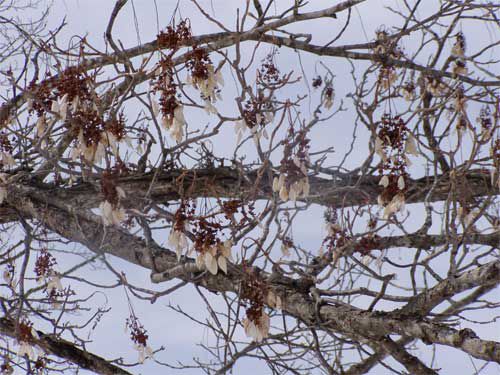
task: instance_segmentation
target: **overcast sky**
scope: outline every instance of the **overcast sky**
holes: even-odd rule
[[[208,315],[199,296],[192,286],[187,286],[153,304],[137,300],[133,302],[136,313],[149,333],[151,346],[156,349],[163,345],[167,349],[156,356],[158,360],[174,364],[178,360],[189,364],[194,356],[207,361],[210,357],[197,344],[210,344],[212,338],[209,332],[167,307],[169,303],[181,306],[188,313],[201,320],[208,319]],[[331,121],[321,125],[311,135],[314,149],[319,150],[333,145],[336,151],[331,164],[338,163],[349,147],[355,121],[355,116],[350,98],[346,97],[353,88],[349,64],[342,60],[333,58],[322,58],[281,48],[277,59],[281,71],[285,72],[293,70],[297,76],[302,74],[300,62],[305,69],[306,79],[310,82],[316,72],[324,73],[319,63],[323,63],[335,73],[336,105],[344,99],[346,111],[334,117]],[[88,41],[102,51],[105,45],[103,35],[115,0],[55,0],[49,20],[49,28],[54,27],[65,18],[67,25],[61,34],[60,44],[69,41],[73,35],[86,36]],[[129,314],[124,288],[106,290],[95,297],[95,304],[111,307],[112,311],[104,315],[93,335],[94,342],[88,346],[89,350],[110,359],[120,357],[133,361],[137,355],[124,329],[125,321]],[[133,0],[127,4],[117,20],[113,35],[127,47],[153,40],[160,29],[168,25],[177,1],[158,0],[159,27],[153,0]],[[344,36],[339,43],[364,42],[373,40],[375,29],[384,24],[388,27],[401,24],[401,20],[392,18],[383,6],[398,3],[386,0],[370,0],[353,11],[351,32]],[[295,240],[305,248],[318,249],[324,234],[323,228],[322,208],[314,207],[299,217],[293,228]],[[336,19],[325,19],[294,26],[294,30],[311,33],[314,41],[319,43],[327,41],[337,34],[343,24],[344,15]],[[473,374],[471,359],[452,349],[440,347],[437,352],[443,357],[437,362],[443,374]],[[234,28],[237,7],[243,7],[243,0],[199,1],[206,6],[206,10],[231,28]],[[189,18],[195,35],[220,31],[216,25],[207,22],[190,1],[180,0],[179,13]],[[118,259],[112,259],[115,269],[125,272],[130,281],[150,287],[159,288],[150,284],[148,271],[134,267]],[[132,369],[133,373],[152,374],[198,374],[199,370],[167,370],[148,361],[143,367]],[[346,167],[356,166],[366,157],[367,132],[360,134],[355,144],[357,149],[346,162]],[[92,280],[109,284],[115,281],[108,270],[87,268],[77,274]],[[216,106],[225,114],[235,113],[234,101],[230,99],[235,86],[227,76],[223,97],[228,99]],[[235,367],[234,374],[268,374],[268,369],[264,365],[258,370],[254,361],[241,360]],[[217,137],[217,151],[231,153],[235,143],[234,134],[228,128]],[[476,330],[483,339],[498,339],[499,331],[488,330],[475,326]],[[335,3],[331,1],[311,0],[308,9],[320,9]],[[206,123],[215,119],[208,120],[200,113],[186,115],[188,121]],[[72,265],[75,258],[58,256],[58,266],[63,269]],[[308,92],[307,85],[300,83],[290,90],[290,96]],[[302,109],[304,118],[309,118],[311,107],[306,99]],[[471,45],[480,38],[481,32],[467,34]],[[370,374],[381,375],[388,371],[378,365]],[[484,374],[489,375],[498,374],[498,367],[492,365]],[[90,291],[81,284],[72,284],[73,288],[84,293]],[[278,6],[289,6],[290,1],[278,0]],[[263,54],[269,52],[271,47],[262,47]],[[417,228],[421,218],[415,217],[414,222]],[[426,360],[432,353],[421,346],[426,353]],[[166,242],[167,235],[158,241],[162,244]],[[317,100],[319,94],[312,92],[313,99]],[[134,21],[134,10],[138,26],[137,31]],[[176,283],[160,286],[165,289]],[[216,298],[211,298],[216,304],[221,302]],[[83,251],[80,246],[72,249]],[[403,259],[405,254],[398,255]]]

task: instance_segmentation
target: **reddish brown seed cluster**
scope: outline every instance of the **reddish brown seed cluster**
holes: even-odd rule
[[[482,129],[482,130],[486,131],[491,129],[493,124],[490,107],[486,106],[483,106],[480,111],[479,118],[478,116],[478,121]]]
[[[55,77],[51,77],[50,71],[47,75],[47,78],[39,84],[35,82],[30,83],[29,89],[33,98],[30,113],[36,112],[39,118],[46,113],[51,107],[53,101],[56,101],[67,94],[67,102],[72,102],[77,96],[80,102],[92,102],[91,92],[89,87],[90,78],[84,75],[85,70],[78,66],[72,66],[65,70]]]
[[[263,128],[269,123],[272,122],[274,109],[272,98],[272,93],[278,88],[282,86],[285,82],[285,78],[280,75],[280,71],[276,66],[274,60],[276,53],[274,52],[268,54],[257,71],[256,83],[257,85],[257,94],[245,102],[242,115],[247,127],[251,129],[257,130],[257,126]]]
[[[307,137],[307,132],[305,128],[300,128],[297,132],[291,124],[288,130],[287,137],[284,142],[284,146],[283,157],[280,163],[280,173],[287,175],[286,183],[288,189],[292,184],[308,176],[307,175],[301,166],[309,164],[309,158],[308,153],[310,146],[310,141]]]
[[[118,192],[116,188],[116,181],[117,175],[107,170],[102,173],[101,181],[101,191],[104,197],[104,200],[109,202],[113,207],[117,207],[119,204],[120,197]]]
[[[116,116],[112,116],[108,118],[105,122],[104,127],[106,131],[108,131],[116,137],[117,141],[120,141],[125,138],[126,134],[126,128],[125,130],[126,120],[125,115],[121,112]]]
[[[165,31],[160,32],[157,36],[158,47],[161,49],[166,48],[173,50],[177,50],[184,44],[190,41],[192,37],[191,28],[189,20],[186,19],[179,22],[178,26],[168,26]]]
[[[223,226],[212,218],[201,216],[196,216],[196,204],[193,200],[192,202],[183,200],[180,205],[174,216],[174,222],[173,227],[175,231],[184,232],[187,224],[191,224],[191,229],[194,236],[194,243],[193,245],[196,252],[202,254],[208,251],[212,246],[222,243],[218,236]]]
[[[224,213],[225,220],[230,220],[233,224],[235,230],[240,230],[253,221],[255,216],[255,203],[250,201],[245,204],[242,200],[230,200],[221,203],[221,208]],[[236,221],[235,217],[236,213],[237,214],[241,215]]]
[[[244,278],[242,284],[242,298],[244,301],[244,305],[246,308],[246,317],[257,325],[259,325],[259,321],[263,315],[264,302],[268,291],[268,287],[265,282],[257,273],[253,268],[249,267],[244,262],[243,266],[244,272]]]
[[[43,356],[38,356],[35,362],[34,361],[34,366],[38,373],[42,373],[43,370],[46,369],[47,365],[49,361],[50,360]]]
[[[248,128],[252,129],[258,127],[264,127],[268,121],[264,113],[268,112],[269,114],[272,110],[272,104],[267,100],[265,98],[262,92],[259,92],[259,96],[255,99],[255,98],[250,99],[244,104],[244,108],[242,114],[244,120]]]
[[[86,146],[90,147],[98,144],[101,138],[101,134],[104,129],[102,120],[97,110],[93,108],[82,108],[76,110],[73,114],[73,121],[76,125],[73,129],[75,139],[82,130],[83,138]]]
[[[329,208],[325,213],[325,220],[328,233],[322,244],[329,254],[335,253],[340,249],[350,243],[351,243],[354,252],[357,252],[364,256],[369,254],[373,250],[380,248],[380,236],[372,233],[369,233],[356,240],[352,236],[348,234],[347,230],[338,223],[337,211],[333,208]],[[375,229],[377,221],[375,217],[369,219],[368,228],[371,232]]]
[[[466,111],[466,105],[467,99],[465,95],[464,89],[462,85],[459,85],[455,91],[454,96],[454,111],[458,116],[456,124],[457,130],[461,131],[472,126],[469,124],[468,117]]]
[[[170,125],[173,122],[175,109],[179,106],[177,98],[177,84],[175,83],[174,76],[173,63],[169,55],[160,61],[160,73],[153,80],[153,92],[160,92],[160,97],[159,104],[162,115]]]
[[[313,78],[312,83],[313,88],[317,89],[318,88],[322,86],[323,82],[323,81],[322,77],[318,75],[317,77]]]
[[[190,203],[190,202],[185,200],[181,200],[179,207],[174,215],[173,226],[174,230],[183,232],[184,231],[189,218],[193,217],[195,212],[195,205]]]
[[[274,60],[276,53],[269,53],[263,61],[260,67],[257,71],[257,84],[264,87],[271,88],[275,86],[279,85],[283,83],[283,79],[280,75],[280,70],[276,66]]]
[[[14,370],[12,366],[10,365],[8,356],[6,356],[4,357],[4,361],[0,366],[0,373],[3,375],[9,375],[14,373]]]
[[[194,242],[194,246],[195,250],[199,253],[203,253],[207,251],[212,248],[212,246],[222,243],[219,237],[219,233],[222,229],[222,225],[216,221],[207,219],[203,217],[199,217],[198,219],[192,222],[193,232],[195,238]]]
[[[242,206],[242,201],[240,200],[230,200],[222,202],[222,209],[224,213],[226,219],[230,219],[238,212],[238,208]]]
[[[20,342],[31,343],[33,340],[33,336],[32,331],[33,323],[25,319],[24,319],[22,320],[21,320],[18,326],[18,339]]]
[[[179,207],[174,215],[173,226],[173,230],[180,232],[184,232],[189,225],[191,231],[194,237],[194,249],[197,253],[202,254],[210,250],[213,246],[222,245],[224,241],[222,233],[226,225],[218,213],[214,213],[207,215],[196,215],[196,204],[194,201],[182,200]],[[236,229],[243,227],[252,221],[253,209],[253,204],[248,205],[248,209],[241,200],[232,200],[221,202],[221,210],[225,219],[231,221],[236,224]],[[237,222],[233,219],[235,214],[241,215]]]
[[[132,341],[136,344],[145,347],[147,346],[147,341],[149,337],[147,331],[144,327],[139,321],[139,320],[135,315],[131,314],[129,318],[127,318],[126,323],[127,326],[130,330],[130,336]]]
[[[35,265],[34,271],[38,279],[39,278],[43,278],[51,276],[54,271],[53,267],[57,264],[56,260],[50,253],[47,248],[42,248],[36,260]]]
[[[324,216],[326,224],[327,231],[327,235],[323,241],[323,245],[327,251],[332,252],[344,246],[351,240],[351,236],[348,235],[346,230],[338,224],[338,217],[337,212],[335,208],[328,208],[325,212]]]
[[[192,78],[193,82],[200,81],[204,81],[208,79],[210,71],[209,68],[212,64],[211,60],[208,53],[206,49],[197,46],[193,46],[192,51],[189,52],[187,59],[186,66]]]
[[[406,183],[408,178],[407,165],[407,159],[405,153],[405,147],[408,134],[408,130],[404,121],[400,116],[393,116],[385,112],[380,123],[380,128],[378,132],[378,140],[381,144],[378,151],[382,156],[382,160],[379,166],[379,173],[386,180],[380,184],[384,187],[380,197],[383,203],[387,203],[391,201],[396,194],[403,193],[407,190]]]
[[[458,32],[455,38],[455,43],[453,47],[453,52],[458,55],[463,55],[466,49],[466,41],[465,36],[462,32]]]
[[[325,101],[332,101],[334,96],[334,89],[332,85],[330,83],[325,89],[324,93],[325,97]]]

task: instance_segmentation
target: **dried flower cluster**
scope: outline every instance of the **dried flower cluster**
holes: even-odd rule
[[[463,86],[459,85],[455,91],[454,96],[454,101],[453,110],[457,115],[457,119],[456,128],[459,139],[460,139],[465,131],[466,130],[471,127],[471,126],[468,120],[466,111],[467,105],[467,99],[464,92]]]
[[[290,249],[294,247],[294,245],[293,241],[290,237],[286,236],[282,238],[281,251],[283,256],[286,257],[290,256]]]
[[[177,96],[177,85],[174,80],[174,65],[171,58],[184,44],[192,42],[191,27],[187,20],[182,20],[177,27],[169,26],[166,31],[159,34],[157,39],[160,48],[169,48],[170,52],[161,60],[157,69],[159,73],[152,81],[154,93],[160,92],[160,99],[159,104],[152,98],[152,106],[155,116],[163,115],[161,121],[163,126],[170,131],[171,137],[178,143],[183,139],[186,122],[184,116],[183,106]],[[206,49],[193,44],[191,50],[187,55],[186,67],[189,73],[187,83],[200,91],[200,95],[205,103],[205,110],[210,113],[218,113],[213,104],[217,99],[221,99],[220,93],[221,87],[225,84],[220,70],[216,72]]]
[[[325,248],[329,254],[340,254],[339,250],[351,241],[351,236],[347,233],[346,229],[341,227],[338,222],[338,216],[336,208],[329,207],[324,214],[325,223],[325,227],[327,234],[322,243],[321,249]]]
[[[332,84],[330,83],[325,86],[323,93],[323,98],[322,102],[326,109],[330,109],[333,105],[334,98],[335,96],[335,92]]]
[[[378,197],[378,203],[385,207],[383,217],[388,218],[394,213],[403,209],[405,201],[406,181],[408,178],[407,166],[411,165],[407,155],[417,155],[416,143],[402,118],[398,116],[392,116],[387,113],[383,115],[377,137],[375,141],[375,151],[382,159],[379,165],[379,172],[381,177],[379,184],[383,189],[381,193]]]
[[[378,82],[379,86],[381,86],[383,90],[387,90],[394,85],[398,77],[396,70],[393,66],[382,66],[380,69],[378,78]]]
[[[71,157],[74,161],[79,157],[83,157],[83,159],[90,162],[101,163],[105,155],[108,148],[117,160],[119,157],[118,146],[120,141],[125,141],[130,147],[131,143],[125,132],[125,118],[123,114],[119,114],[117,118],[112,115],[106,120],[103,119],[95,108],[91,109],[78,109],[74,115],[74,122],[79,124],[79,130],[76,138],[75,145],[71,152]]]
[[[245,102],[242,114],[243,119],[237,122],[235,129],[237,136],[237,142],[239,142],[248,127],[254,137],[255,141],[259,140],[263,137],[267,140],[269,137],[265,126],[273,121],[274,117],[272,102],[265,97],[262,91],[259,91],[259,95],[257,98],[253,98]]]
[[[188,243],[187,238],[185,234],[189,229],[188,220],[188,214],[190,218],[190,216],[194,215],[194,207],[190,207],[188,202],[184,201],[181,201],[180,206],[175,213],[174,218],[172,229],[169,236],[168,241],[169,245],[174,247],[179,261],[183,251],[188,248]]]
[[[242,298],[247,301],[246,306],[246,317],[243,321],[244,330],[247,336],[252,338],[254,341],[259,342],[268,337],[270,325],[270,319],[268,314],[264,312],[264,306],[265,300],[269,293],[267,285],[265,283],[252,268],[244,267],[245,275],[242,285]],[[277,300],[274,294],[274,302],[279,304],[281,307],[281,300]]]
[[[490,108],[487,106],[483,106],[480,111],[479,117],[477,119],[480,125],[483,132],[487,132],[489,133],[492,128],[493,124],[493,118]]]
[[[75,160],[80,157],[89,162],[101,163],[108,146],[114,155],[118,156],[117,143],[123,140],[128,141],[125,130],[125,119],[122,113],[118,117],[113,113],[101,113],[98,104],[98,97],[92,93],[92,79],[85,75],[85,70],[79,66],[68,68],[57,76],[46,79],[38,86],[34,81],[30,85],[30,98],[28,102],[28,109],[30,113],[36,112],[38,119],[35,126],[36,138],[42,138],[42,147],[46,146],[47,142],[44,138],[49,123],[61,121],[70,128],[75,138],[74,145],[71,151],[71,158]],[[48,116],[52,116],[51,121]]]
[[[399,59],[404,55],[402,50],[397,44],[398,38],[390,38],[389,33],[383,28],[381,28],[376,31],[376,36],[374,52],[379,55],[387,56],[394,59]]]
[[[160,49],[166,48],[170,49],[167,55],[162,58],[155,70],[158,74],[152,79],[153,93],[160,93],[160,97],[159,104],[153,97],[152,102],[152,106],[154,114],[157,118],[161,112],[161,122],[163,127],[169,131],[172,138],[178,143],[183,139],[186,121],[184,117],[183,106],[177,96],[177,85],[175,81],[174,66],[172,59],[174,54],[184,45],[192,40],[191,26],[188,20],[183,20],[176,26],[168,26],[166,31],[160,33],[157,38],[158,44]]]
[[[38,284],[45,284],[45,290],[49,299],[52,303],[53,307],[58,307],[59,305],[58,299],[64,296],[64,290],[59,273],[55,271],[54,267],[57,263],[56,259],[51,255],[47,248],[42,248],[36,260],[34,270]],[[70,293],[69,288],[67,293]]]
[[[276,53],[277,52],[273,51],[266,56],[263,61],[261,65],[257,71],[257,75],[256,80],[258,86],[262,89],[268,89],[273,90],[280,86],[285,82],[285,78],[281,76],[280,70],[276,67],[275,60]]]
[[[4,356],[4,361],[0,366],[0,374],[3,375],[10,375],[14,373],[14,368],[10,365],[9,360],[9,356]]]
[[[312,82],[312,86],[315,90],[316,89],[322,86],[323,82],[323,78],[319,75],[314,78],[313,78]]]
[[[411,81],[407,81],[400,89],[402,95],[405,100],[409,102],[416,98],[416,88],[415,84]]]
[[[58,76],[52,77],[49,71],[47,77],[41,83],[31,82],[29,87],[30,93],[30,98],[27,104],[29,113],[35,112],[39,118],[51,112],[65,120],[69,108],[74,112],[79,108],[81,103],[87,103],[92,101],[90,78],[85,75],[85,69],[78,66],[72,66],[60,73]]]
[[[193,50],[189,54],[188,61],[185,63],[190,74],[187,81],[188,84],[192,84],[195,89],[199,90],[201,98],[205,101],[205,110],[209,113],[217,114],[217,110],[213,104],[218,100],[216,99],[223,100],[220,94],[221,88],[225,83],[220,70],[216,72],[206,49],[195,46],[193,46]]]
[[[332,254],[335,262],[343,253],[343,249],[346,245],[351,244],[355,252],[357,252],[364,256],[368,255],[373,250],[380,248],[380,236],[372,232],[376,225],[376,219],[374,218],[370,219],[368,226],[370,232],[362,236],[358,239],[353,238],[344,227],[339,224],[338,219],[337,210],[334,208],[328,208],[325,212],[325,227],[327,234],[322,243],[320,252],[323,256],[323,249],[327,250],[327,254]]]
[[[464,34],[462,32],[458,32],[455,38],[455,41],[452,48],[451,53],[454,58],[453,66],[452,70],[454,75],[465,75],[469,72],[466,66],[466,62],[464,58],[466,47],[466,42]]]
[[[286,201],[290,200],[294,202],[299,198],[305,198],[309,196],[310,188],[309,180],[307,172],[307,166],[310,162],[309,155],[309,142],[306,129],[302,128],[297,131],[294,130],[293,125],[290,125],[287,136],[284,142],[284,151],[280,166],[280,176],[274,178],[272,187],[274,192],[278,192],[281,200]]]
[[[425,92],[426,92],[435,97],[438,97],[446,94],[448,88],[439,78],[427,76],[425,78]]]
[[[160,73],[153,81],[153,92],[160,92],[160,98],[159,105],[153,97],[152,102],[152,106],[154,114],[157,118],[161,114],[161,122],[164,128],[170,131],[170,135],[176,142],[180,142],[182,139],[184,134],[185,120],[183,110],[183,106],[177,98],[177,84],[175,83],[173,65],[172,61],[170,57],[166,57],[160,61],[159,66]]]
[[[31,360],[35,360],[35,353],[33,345],[34,339],[40,340],[39,335],[33,327],[33,323],[24,319],[19,322],[18,328],[18,336],[19,348],[17,354],[20,357],[25,357],[25,356]]]
[[[169,55],[173,55],[184,44],[190,41],[192,37],[191,28],[188,18],[180,21],[178,25],[171,25],[167,26],[166,30],[161,32],[157,36],[158,48],[161,49],[167,48],[171,50]]]
[[[152,347],[148,346],[147,341],[149,337],[146,330],[137,317],[132,313],[128,319],[127,317],[126,323],[126,327],[130,329],[130,338],[134,344],[134,348],[138,351],[139,356],[138,363],[143,363],[148,358],[153,358],[153,352]]]
[[[101,184],[101,190],[105,200],[99,205],[104,225],[106,226],[113,225],[120,225],[125,220],[126,216],[125,211],[119,202],[126,197],[125,191],[120,187],[116,185],[116,173],[105,171],[102,173]]]
[[[263,137],[267,140],[269,137],[266,126],[274,121],[275,106],[274,103],[274,92],[279,88],[284,86],[287,81],[281,74],[274,61],[276,52],[271,52],[266,57],[257,71],[256,83],[257,87],[257,93],[247,100],[244,104],[242,110],[242,119],[236,123],[235,132],[237,135],[237,143],[239,143],[247,128],[250,129],[256,143]]]
[[[222,240],[222,235],[223,225],[217,213],[202,216],[195,214],[196,208],[195,203],[183,200],[175,214],[173,226],[169,236],[169,244],[174,247],[178,257],[180,259],[182,252],[188,249],[188,240],[186,233],[191,230],[193,238],[192,250],[196,251],[197,255],[196,259],[196,263],[200,269],[206,268],[210,273],[216,275],[220,269],[222,272],[227,273],[227,262],[233,262],[232,253],[232,248],[233,244],[230,239]],[[239,210],[243,217],[239,219],[239,227],[243,226],[251,220],[241,201],[235,200],[221,203],[221,210],[227,220],[234,222],[234,216]]]

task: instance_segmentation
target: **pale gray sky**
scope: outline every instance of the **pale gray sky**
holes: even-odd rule
[[[210,344],[212,339],[209,332],[167,307],[169,303],[182,306],[185,311],[202,320],[209,317],[200,298],[192,286],[187,286],[153,304],[134,299],[134,308],[148,332],[151,346],[156,349],[163,345],[167,349],[155,356],[159,361],[173,363],[178,360],[189,364],[194,356],[207,361],[209,355],[196,344]],[[320,126],[311,133],[313,151],[334,145],[336,151],[331,160],[332,164],[338,163],[349,147],[355,121],[351,99],[345,96],[352,90],[351,67],[346,61],[334,58],[321,58],[300,52],[300,58],[309,82],[317,72],[324,73],[320,61],[335,73],[336,105],[344,99],[346,111]],[[110,0],[55,0],[49,20],[49,28],[54,27],[65,17],[67,26],[61,34],[60,43],[67,42],[74,35],[86,35],[89,42],[100,49],[104,48],[104,33],[114,1]],[[95,297],[95,305],[105,304],[113,310],[104,315],[92,336],[93,340],[88,349],[107,358],[123,357],[128,360],[135,360],[137,356],[124,329],[125,320],[129,314],[125,291],[121,288],[104,291]],[[365,42],[374,39],[374,30],[383,25],[401,24],[401,20],[394,18],[384,9],[385,5],[399,5],[397,0],[372,0],[360,6],[352,15],[353,30],[342,38],[338,43]],[[323,208],[315,207],[299,216],[293,230],[295,240],[306,248],[318,250],[324,233],[323,226]],[[140,40],[145,43],[154,39],[158,31],[154,0],[134,0]],[[471,362],[479,363],[450,348],[437,348],[438,366],[442,368],[442,374],[473,374]],[[325,19],[294,26],[294,30],[313,34],[313,39],[319,43],[331,39],[343,26],[344,16],[340,16],[337,20]],[[138,41],[131,0],[117,19],[113,35],[127,47],[135,46]],[[234,29],[236,9],[245,3],[241,0],[200,0],[208,12]],[[189,1],[181,0],[179,8],[181,16],[190,18],[195,35],[220,31],[215,24],[207,22]],[[150,287],[149,272],[132,266],[118,259],[112,259],[112,263],[116,269],[124,272],[130,281]],[[292,70],[298,75],[302,75],[298,53],[281,47],[277,60],[283,73]],[[366,141],[369,135],[362,131],[355,144],[356,150],[347,161],[346,167],[357,166],[367,155]],[[176,371],[166,369],[147,361],[142,368],[134,368],[131,372],[146,374],[198,374],[197,370]],[[78,272],[78,276],[109,284],[115,281],[113,276],[105,269],[92,270],[88,267]],[[227,77],[223,95],[225,100],[217,106],[225,114],[236,113],[231,93],[235,92],[231,77]],[[157,0],[161,30],[168,24],[177,1]],[[217,136],[217,151],[231,153],[235,143],[234,132],[229,128]],[[264,364],[261,368],[253,361],[243,360],[235,365],[234,374],[269,373]],[[499,331],[488,330],[476,324],[474,328],[483,339],[499,339]],[[185,114],[189,122],[207,124],[206,116],[200,112]],[[63,270],[73,264],[74,258],[58,256],[58,266]],[[291,96],[307,93],[306,85],[299,83],[287,94]],[[469,42],[473,49],[474,41],[484,37],[484,31],[468,32]],[[325,0],[313,0],[308,7],[318,9],[333,3]],[[72,287],[83,295],[90,290],[84,284],[72,283]],[[302,108],[303,118],[309,118],[311,108],[306,100]],[[419,350],[427,360],[433,354],[423,344]],[[383,367],[378,366],[369,374],[382,375],[388,372]],[[483,374],[490,375],[498,374],[499,367],[492,366]],[[424,170],[423,166],[414,166],[416,174],[421,174]],[[413,219],[417,228],[421,219],[416,212]],[[277,5],[288,6],[291,1],[279,0]],[[402,250],[398,255],[403,263],[407,256]],[[313,103],[317,102],[319,93],[312,92]],[[221,303],[216,297],[208,296],[216,304]],[[174,285],[175,281],[166,285],[160,285],[162,289]],[[358,69],[367,64],[355,62]],[[166,243],[167,233],[162,240],[158,239],[160,243]],[[267,53],[271,47],[263,47],[262,52]],[[250,160],[256,156],[248,154]],[[241,328],[240,337],[244,336]]]

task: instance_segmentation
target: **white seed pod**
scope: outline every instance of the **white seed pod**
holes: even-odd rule
[[[45,116],[43,115],[37,120],[36,125],[36,137],[40,138],[44,133],[46,128],[46,125]]]
[[[216,275],[217,273],[218,267],[217,260],[208,250],[205,254],[204,259],[204,263],[206,268],[211,274]]]
[[[219,256],[217,260],[218,267],[226,274],[227,274],[227,262],[225,257],[223,256]]]
[[[280,174],[278,184],[278,190],[282,190],[281,189],[285,184],[285,178],[286,178],[284,174]]]
[[[154,99],[153,98],[151,102],[152,104],[152,108],[154,116],[157,117],[159,116],[160,111],[158,102]]]
[[[386,175],[382,176],[382,177],[379,182],[379,185],[385,187],[383,188],[387,188],[389,185],[389,177]]]
[[[297,198],[297,191],[296,184],[293,184],[290,189],[289,195],[289,199],[293,202],[295,202]]]
[[[273,192],[278,192],[280,190],[279,185],[279,179],[278,177],[274,177],[272,187]]]
[[[401,176],[403,175],[399,176],[398,181],[397,183],[398,187],[399,190],[403,190],[405,187],[405,181],[403,176]]]
[[[283,185],[280,190],[279,195],[280,199],[285,202],[288,201],[289,196],[288,191],[285,185]]]
[[[405,153],[415,156],[418,156],[418,152],[416,143],[415,139],[411,134],[406,141],[405,148]]]

